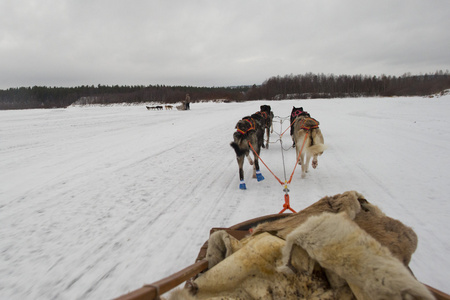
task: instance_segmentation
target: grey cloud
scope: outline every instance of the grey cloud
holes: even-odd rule
[[[417,0],[342,1],[326,0],[307,1],[277,0],[220,1],[216,0],[192,1],[171,0],[159,1],[105,1],[67,0],[55,1],[5,0],[0,3],[0,88],[40,85],[59,86],[71,86],[83,84],[151,84],[212,85],[216,86],[260,83],[271,76],[311,72],[341,74],[400,75],[406,72],[424,73],[450,69],[450,22],[448,16],[450,12],[450,2],[446,0],[421,1]]]

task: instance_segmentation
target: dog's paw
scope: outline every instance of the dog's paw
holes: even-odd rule
[[[265,179],[263,175],[262,176],[261,172],[258,171],[256,174],[256,177],[258,182],[264,180]]]
[[[244,190],[246,190],[246,184],[243,182],[241,182],[239,186],[239,189]]]
[[[317,160],[313,160],[312,162],[312,166],[315,170],[316,169],[318,165],[318,161]]]

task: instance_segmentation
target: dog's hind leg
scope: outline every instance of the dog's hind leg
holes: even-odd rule
[[[246,156],[250,165],[253,165],[254,163],[252,159],[249,154],[248,152]]]
[[[257,154],[259,155],[260,151],[260,150],[259,146],[257,149],[254,149],[258,152],[253,152],[254,156],[253,176],[253,178],[256,178],[258,182],[263,180],[265,179],[260,170],[259,165],[259,160]]]
[[[303,179],[306,175],[307,169],[307,164],[309,161],[308,155],[307,154],[306,161],[305,163],[305,150],[304,148],[300,154],[301,147],[302,146],[298,144],[300,143],[296,143],[296,152],[299,166],[300,164],[301,166],[302,172],[301,176]]]
[[[257,178],[257,171],[259,171],[259,161],[257,156],[254,151],[252,151],[253,153],[254,159],[253,170],[253,174],[252,178]],[[259,144],[258,147],[256,148],[259,148]]]
[[[246,185],[244,179],[243,162],[244,164],[244,155],[239,155],[241,156],[237,156],[237,160],[238,164],[239,172],[240,183],[239,188],[243,190],[247,189],[246,188]]]
[[[311,159],[311,156],[307,151],[306,156],[306,160],[305,160],[303,165],[302,166],[302,177],[304,177],[308,171],[309,167],[309,163]]]
[[[240,184],[239,187],[241,189],[246,189],[246,186],[244,180],[244,175],[243,166],[246,154],[248,157],[248,151],[244,149],[242,149],[239,145],[240,141],[239,139],[239,135],[236,135],[236,132],[234,136],[234,141],[230,143],[230,146],[235,150],[239,173]]]
[[[259,168],[259,162],[258,158],[255,158],[255,164],[253,170],[253,178],[256,178],[258,182],[263,180],[265,179],[261,172]]]
[[[301,149],[301,145],[297,144],[296,146],[295,144],[296,151],[296,159],[298,159],[298,163],[299,165],[303,165],[304,163],[304,157],[305,151]],[[300,151],[302,150],[301,155],[300,155]],[[295,143],[295,139],[293,139],[294,143]],[[299,154],[300,156],[299,158]]]
[[[314,128],[311,135],[312,139],[312,146],[308,149],[312,156],[313,156],[312,165],[313,169],[317,168],[318,164],[318,156],[323,154],[323,151],[327,148],[324,144],[324,139],[322,134],[319,128],[315,129]]]
[[[318,155],[314,155],[313,158],[312,162],[312,166],[315,170],[317,168],[318,164]]]

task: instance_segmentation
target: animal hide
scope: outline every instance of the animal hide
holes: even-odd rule
[[[238,250],[242,247],[242,243],[230,235],[226,233],[223,229],[215,232],[210,235],[208,242],[208,246],[206,256],[207,261],[208,259],[208,268],[210,269],[230,255]]]
[[[320,271],[313,276],[297,274],[285,274],[277,271],[277,266],[281,266],[282,252],[285,241],[266,232],[248,239],[240,249],[216,265],[194,281],[197,292],[194,299],[299,299],[322,300],[335,299],[325,276]]]
[[[318,262],[324,269],[330,270],[346,281],[358,299],[380,300],[385,299],[399,300],[404,299],[434,299],[426,287],[416,280],[407,268],[385,247],[359,227],[346,213],[342,212],[337,214],[327,213],[311,217],[287,236],[285,249],[286,259],[290,257],[290,250],[294,244],[299,246],[305,250],[311,258]]]
[[[258,225],[252,235],[238,241],[223,230],[212,234],[208,244],[207,258],[210,268],[193,282],[195,294],[184,290],[175,292],[170,300],[185,299],[308,299],[313,300],[336,299],[344,300],[413,299],[434,299],[426,287],[414,278],[407,266],[417,246],[417,237],[413,230],[400,222],[388,217],[377,207],[371,204],[360,194],[354,191],[350,191],[330,197],[325,197],[300,212],[278,220]]]
[[[270,232],[285,240],[289,233],[306,221],[309,217],[321,214],[325,212],[333,213],[346,212],[351,219],[375,239],[390,250],[390,252],[407,266],[417,246],[418,241],[417,236],[413,230],[399,221],[386,216],[378,207],[368,202],[363,195],[355,191],[350,191],[332,196],[326,196],[315,203],[299,212],[282,219],[275,221],[261,224],[254,229],[253,234],[257,234],[261,232]]]

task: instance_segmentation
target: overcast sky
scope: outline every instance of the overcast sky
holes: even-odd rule
[[[291,0],[126,0],[0,0],[0,88],[41,85],[45,86],[112,85],[157,85],[227,86],[258,84],[273,76],[306,73],[379,75],[383,74],[399,76],[405,73],[421,74],[450,69],[450,0]]]

